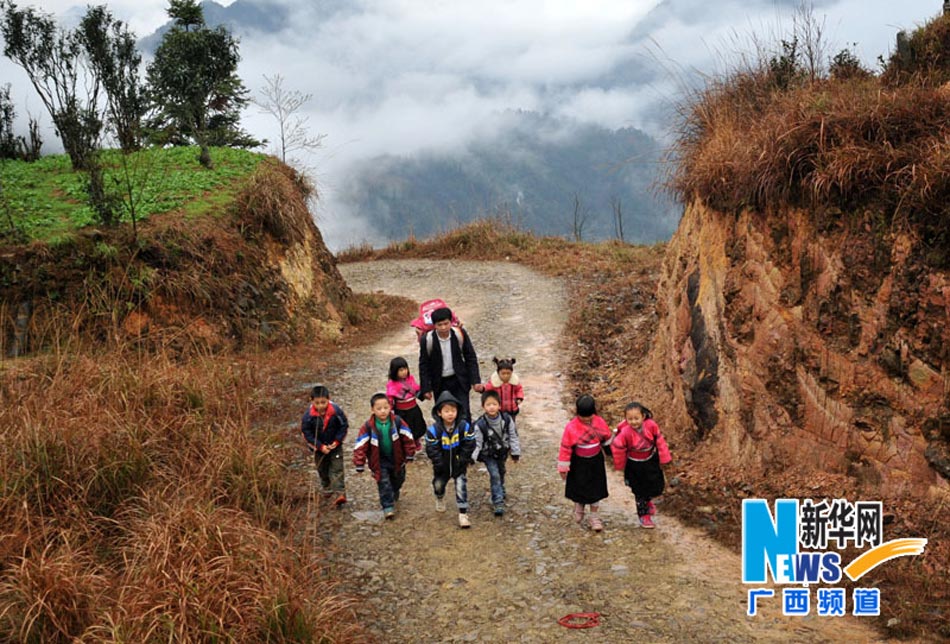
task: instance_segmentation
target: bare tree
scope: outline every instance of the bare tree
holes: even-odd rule
[[[163,191],[167,177],[167,171],[163,170],[158,178],[155,178],[156,166],[155,156],[148,150],[140,150],[136,152],[123,152],[117,156],[118,163],[112,174],[112,179],[115,189],[113,194],[117,208],[125,213],[132,225],[133,245],[138,239],[138,224],[142,217],[142,211],[148,203],[154,199],[154,195]]]
[[[614,217],[615,229],[618,238],[622,243],[624,240],[623,220],[622,203],[621,197],[613,196],[610,201]]]
[[[802,64],[808,77],[809,82],[813,83],[822,76],[827,56],[828,43],[825,38],[825,18],[816,17],[813,3],[803,0],[796,10],[793,20],[794,35],[801,47]]]
[[[17,147],[19,158],[25,161],[30,162],[37,161],[40,157],[43,140],[39,128],[39,121],[29,112],[27,112],[29,138],[22,136],[17,136]]]
[[[587,209],[583,207],[577,193],[574,193],[573,222],[573,233],[574,241],[583,241],[583,230],[587,222],[589,213]]]
[[[304,94],[297,90],[288,90],[283,87],[284,78],[279,74],[270,77],[264,75],[266,85],[260,92],[260,98],[251,101],[260,108],[260,113],[272,115],[278,121],[279,131],[279,155],[282,161],[286,163],[288,153],[300,150],[312,150],[320,147],[326,135],[322,133],[311,137],[307,124],[309,117],[296,114],[302,107],[312,99],[312,94]]]

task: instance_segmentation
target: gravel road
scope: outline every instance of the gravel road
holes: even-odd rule
[[[320,509],[319,538],[334,545],[330,554],[331,574],[345,578],[344,589],[362,596],[358,612],[381,642],[490,641],[523,642],[618,642],[639,639],[652,642],[717,641],[879,641],[869,624],[854,618],[784,617],[774,609],[753,618],[745,617],[745,589],[740,582],[740,558],[659,510],[657,530],[639,529],[631,494],[614,472],[609,473],[610,497],[603,504],[605,531],[599,534],[577,527],[555,467],[559,437],[570,415],[564,401],[572,399],[562,336],[567,310],[564,284],[512,263],[409,260],[342,264],[341,271],[354,291],[391,293],[421,301],[438,296],[448,301],[462,317],[478,352],[484,380],[491,372],[491,356],[514,355],[527,398],[518,421],[524,456],[518,465],[508,463],[509,512],[500,518],[492,516],[487,473],[480,464],[469,470],[472,529],[459,530],[451,501],[448,513],[435,513],[429,463],[424,457],[411,464],[395,520],[383,522],[374,481],[368,472],[356,476],[349,459],[357,426],[369,417],[369,397],[385,387],[389,359],[402,354],[416,373],[418,350],[411,327],[397,328],[374,344],[347,353],[341,370],[320,375],[346,409],[353,427],[348,438],[346,484],[350,502],[344,510]],[[557,623],[558,618],[572,612],[600,612],[601,625],[587,630],[568,630]],[[431,404],[422,405],[428,421]],[[473,394],[473,411],[480,408]]]

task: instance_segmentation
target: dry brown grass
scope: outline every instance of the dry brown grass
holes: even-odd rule
[[[313,187],[305,177],[290,167],[273,159],[261,163],[236,198],[235,208],[239,215],[241,227],[255,234],[267,233],[275,239],[284,243],[302,243],[306,237],[306,223],[310,217],[305,198],[313,192]]]
[[[272,371],[284,365],[265,365],[263,356],[202,356],[188,360],[128,349],[88,351],[78,349],[0,364],[0,525],[0,639],[7,641],[148,641],[152,640],[299,641],[351,641],[359,638],[359,628],[352,623],[351,599],[336,592],[331,583],[318,581],[321,558],[311,543],[299,543],[295,518],[302,513],[300,488],[307,488],[306,471],[286,468],[292,456],[283,445],[288,436],[269,421],[264,395]]]
[[[363,245],[343,250],[336,256],[339,262],[369,261],[376,259],[428,258],[435,259],[459,259],[493,261],[518,261],[553,276],[585,276],[592,270],[614,276],[626,273],[630,267],[629,263],[644,252],[662,252],[664,245],[636,246],[612,240],[600,242],[571,242],[559,237],[540,237],[517,227],[501,219],[486,218],[474,221],[423,241],[412,239],[405,241],[394,241],[384,248],[378,249]]]
[[[946,90],[916,76],[902,84],[886,84],[874,75],[849,79],[821,78],[784,85],[777,83],[774,70],[760,63],[711,79],[706,87],[689,98],[683,109],[675,155],[678,161],[669,185],[684,203],[697,198],[720,210],[730,212],[750,208],[764,213],[789,206],[810,209],[819,217],[837,218],[846,213],[874,212],[884,222],[920,226],[923,236],[939,249],[950,237],[950,212],[946,196],[950,187],[950,107]],[[950,31],[950,18],[939,18],[922,31]],[[950,252],[934,258],[940,262],[950,261]],[[942,55],[950,58],[950,49]]]
[[[372,338],[377,330],[410,320],[417,305],[399,298],[355,296],[348,304],[356,325],[340,344],[318,341],[265,353],[180,353],[147,351],[129,344],[91,346],[77,339],[67,317],[57,318],[65,327],[50,326],[50,352],[0,363],[0,568],[0,641],[179,641],[330,642],[365,641],[365,635],[353,618],[352,597],[339,593],[323,569],[319,543],[304,538],[320,515],[308,504],[309,470],[287,466],[302,460],[298,430],[286,428],[305,408],[307,383],[343,345]]]

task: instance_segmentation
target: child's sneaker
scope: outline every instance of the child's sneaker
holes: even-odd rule
[[[497,505],[493,507],[493,512],[495,516],[503,516],[505,512],[505,507],[501,505]]]
[[[436,497],[435,508],[437,512],[445,512],[446,508],[444,500],[440,497]]]
[[[469,528],[471,525],[471,523],[467,513],[459,513],[458,520],[460,528]]]
[[[590,526],[593,531],[598,532],[602,531],[604,527],[602,522],[598,515],[591,513],[589,518],[589,522]]]
[[[341,494],[335,499],[334,504],[338,508],[342,506],[347,503],[347,499],[345,495],[346,494]]]
[[[651,516],[649,514],[639,517],[640,526],[643,528],[649,528],[651,529],[656,527],[653,521]]]
[[[652,517],[656,514],[656,507],[653,501],[649,501],[648,504],[648,515]]]
[[[394,508],[384,508],[383,512],[384,516],[385,519],[390,520],[394,519],[395,515],[395,511]]]

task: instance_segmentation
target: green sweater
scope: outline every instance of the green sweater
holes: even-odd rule
[[[391,432],[392,422],[389,420],[382,422],[375,418],[375,424],[376,428],[379,433],[379,443],[381,460],[389,462],[393,462],[393,444]]]

